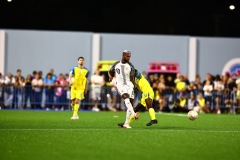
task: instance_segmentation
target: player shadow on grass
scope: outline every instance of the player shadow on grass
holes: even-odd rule
[[[155,126],[154,128],[152,127],[148,127],[145,129],[152,129],[167,130],[184,130],[188,131],[189,130],[193,130],[191,131],[195,130],[197,131],[198,130],[202,130],[198,128],[187,127],[181,126]]]

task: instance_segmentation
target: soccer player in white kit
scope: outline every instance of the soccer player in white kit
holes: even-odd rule
[[[135,113],[131,102],[133,102],[134,98],[134,87],[135,69],[133,65],[129,62],[131,56],[131,52],[127,50],[124,50],[122,54],[122,58],[121,60],[114,63],[110,69],[108,73],[109,75],[109,80],[112,81],[113,77],[116,76],[116,83],[117,89],[119,93],[124,100],[125,104],[127,108],[126,115],[126,120],[123,126],[125,128],[131,128],[128,123],[128,120],[131,114],[134,115],[135,119],[137,120],[139,116],[138,112]]]

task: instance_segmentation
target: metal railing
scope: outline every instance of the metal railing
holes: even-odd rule
[[[42,87],[37,88],[31,87],[24,87],[4,86],[0,86],[0,107],[8,109],[46,109],[65,110],[70,109],[70,92],[69,88],[59,87],[50,87],[52,88]],[[125,110],[126,108],[120,96],[117,92],[116,88],[105,86],[101,88],[100,94],[98,94],[96,99],[93,99],[94,90],[89,87],[87,94],[85,95],[85,99],[81,101],[81,109],[86,110],[91,110],[94,106],[99,108],[101,110],[109,110],[113,109],[118,110]],[[214,110],[217,106],[223,109],[228,108],[240,108],[240,104],[236,97],[236,92],[229,90],[224,90],[223,92],[219,92],[213,91],[211,96],[205,97],[205,103],[209,106],[210,110]],[[180,94],[172,90],[165,90],[161,93],[155,92],[155,96],[153,106],[157,112],[159,109],[160,104],[164,99],[166,106],[170,106],[170,111],[173,104],[174,106],[174,101],[178,98]],[[194,90],[190,91],[186,91],[185,94],[187,100],[192,93],[196,97],[200,93],[204,94],[202,90]],[[137,93],[135,97],[135,105],[142,94]],[[188,105],[186,102],[186,106]]]

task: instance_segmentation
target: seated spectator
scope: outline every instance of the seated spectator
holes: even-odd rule
[[[188,99],[187,104],[187,108],[189,111],[194,109],[196,101],[196,100],[195,96],[193,92],[192,93],[191,91],[190,96]]]
[[[186,105],[187,100],[186,99],[186,94],[185,93],[181,93],[181,94],[178,99],[176,99],[175,103],[174,103],[172,111],[175,112],[188,112],[188,109]]]
[[[209,106],[206,106],[204,97],[203,97],[202,93],[199,93],[197,96],[197,100],[195,101],[195,105],[194,110],[200,113],[209,113],[210,111],[211,110],[207,107]]]

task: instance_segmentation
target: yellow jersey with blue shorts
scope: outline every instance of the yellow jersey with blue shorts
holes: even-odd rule
[[[149,99],[148,98],[152,99],[154,98],[154,94],[153,90],[148,81],[141,73],[141,77],[140,75],[139,78],[135,78],[135,83],[139,91],[142,92],[142,96],[140,100],[139,99],[139,103],[141,103],[145,108],[146,106],[146,104],[145,99]]]
[[[86,97],[84,97],[84,92],[87,86],[87,82],[89,71],[85,67],[81,68],[77,67],[73,67],[73,68],[70,73],[72,74],[74,79],[73,83],[71,87],[71,100],[76,98],[80,100],[82,100]]]

